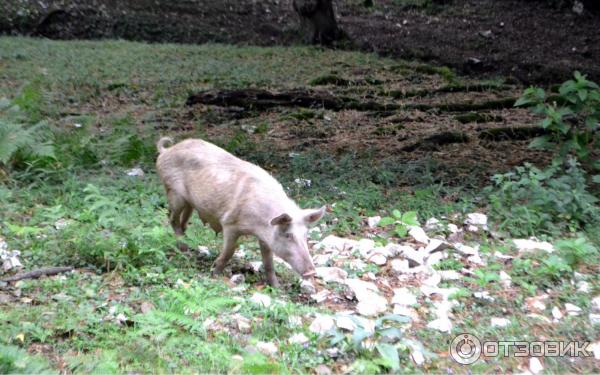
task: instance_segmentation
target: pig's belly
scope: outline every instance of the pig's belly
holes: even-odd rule
[[[198,209],[198,214],[201,220],[205,225],[209,225],[214,231],[218,233],[222,231],[222,227],[218,219],[199,210]]]

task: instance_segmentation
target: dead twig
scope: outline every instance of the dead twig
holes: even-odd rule
[[[25,279],[33,279],[38,278],[42,276],[49,276],[71,271],[75,268],[72,267],[49,267],[47,268],[43,268],[28,272],[22,273],[17,274],[2,280],[4,282],[13,282]]]

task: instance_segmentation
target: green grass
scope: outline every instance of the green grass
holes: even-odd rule
[[[448,69],[394,61],[367,54],[303,47],[275,48],[144,44],[118,41],[70,42],[0,37],[0,99],[7,98],[0,107],[0,119],[27,132],[34,128],[36,136],[11,151],[0,171],[0,234],[12,249],[21,249],[25,269],[64,265],[76,266],[79,271],[51,278],[18,282],[16,288],[22,294],[0,309],[0,373],[38,373],[65,367],[74,373],[177,372],[311,373],[320,363],[334,368],[341,363],[358,372],[378,372],[388,368],[375,351],[360,350],[340,341],[340,357],[333,359],[326,353],[332,344],[307,330],[314,313],[325,309],[298,298],[299,280],[278,263],[276,267],[284,288],[280,290],[261,289],[274,300],[269,309],[252,304],[248,298],[263,285],[262,276],[244,271],[246,263],[260,259],[257,243],[244,240],[245,256],[232,260],[231,271],[246,273],[246,284],[234,289],[221,278],[210,278],[209,271],[223,241],[194,217],[184,240],[193,247],[204,245],[212,249],[209,257],[200,258],[178,251],[168,222],[164,191],[154,171],[155,142],[160,133],[204,137],[208,126],[216,126],[223,120],[198,119],[183,105],[189,93],[208,88],[259,87],[273,89],[303,87],[329,71],[352,79],[355,69],[376,73],[402,67],[402,75],[417,72],[437,75],[448,82],[458,79]],[[578,292],[570,282],[573,270],[585,271],[594,296],[600,289],[600,280],[589,271],[598,263],[598,255],[586,241],[566,240],[552,259],[545,254],[517,255],[511,247],[477,234],[464,239],[479,242],[484,253],[502,252],[517,257],[510,264],[497,260],[475,270],[472,277],[445,284],[459,288],[456,324],[451,336],[423,328],[407,334],[424,343],[430,352],[444,353],[453,334],[467,331],[486,338],[523,339],[544,336],[559,339],[594,340],[600,332],[588,322],[589,294]],[[418,212],[419,220],[469,212],[479,204],[468,180],[462,187],[447,187],[441,177],[445,167],[428,158],[406,164],[353,149],[339,156],[308,150],[294,156],[275,153],[240,130],[233,137],[208,139],[270,170],[303,206],[332,205],[332,213],[326,216],[324,233],[363,237],[364,219],[372,215],[390,215],[393,210]],[[523,309],[524,299],[551,289],[553,304],[573,303],[587,310],[578,318],[570,317],[553,326],[541,328]],[[426,367],[415,367],[405,347],[400,348],[400,364],[403,371],[465,371],[446,356],[432,356]],[[515,371],[521,363],[515,358],[476,365],[472,371]],[[579,369],[593,371],[588,362],[545,361],[548,371],[561,372]],[[306,121],[325,116],[323,111],[301,110],[284,115],[295,121]],[[258,341],[274,342],[280,351],[271,358],[253,350]],[[465,264],[453,255],[437,264],[436,269],[461,271]],[[514,287],[508,296],[497,280],[500,269],[512,275]],[[511,316],[512,324],[503,330],[490,327],[489,318]],[[288,343],[289,336],[302,332],[311,340],[307,346]],[[235,329],[239,315],[251,319],[252,327],[247,333]],[[486,290],[497,300],[492,303],[473,298],[472,292]],[[145,171],[145,177],[127,177],[127,170],[137,165]],[[363,272],[384,275],[386,271],[370,263]],[[294,183],[295,178],[311,179],[310,188]],[[38,155],[41,149],[40,145],[52,146],[52,154]],[[432,301],[424,299],[420,313],[426,315]],[[299,327],[288,323],[291,317],[302,317]],[[259,135],[269,131],[267,121],[259,126]],[[67,221],[66,228],[56,228],[57,220]],[[184,123],[192,129],[177,130]],[[211,320],[220,327],[212,330]]]

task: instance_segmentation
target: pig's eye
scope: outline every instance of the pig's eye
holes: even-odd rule
[[[293,234],[291,233],[286,233],[285,235],[286,239],[291,240],[293,239]]]

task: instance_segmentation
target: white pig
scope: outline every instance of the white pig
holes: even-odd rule
[[[223,231],[224,249],[215,261],[213,273],[220,274],[236,250],[238,238],[242,235],[254,235],[258,239],[268,283],[276,287],[278,283],[273,266],[273,253],[284,260],[302,277],[310,277],[316,272],[307,244],[308,225],[320,220],[325,211],[325,206],[318,209],[301,209],[286,194],[282,186],[267,172],[258,166],[242,160],[215,145],[199,139],[188,139],[167,148],[165,143],[172,143],[172,138],[164,137],[157,142],[159,154],[156,164],[159,176],[166,189],[169,207],[169,217],[176,236],[182,236],[193,210],[197,211],[202,221],[218,233]]]

